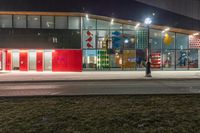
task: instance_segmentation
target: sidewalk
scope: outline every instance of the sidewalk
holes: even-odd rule
[[[177,79],[175,80],[188,79],[200,79],[200,71],[153,71],[152,74],[152,78],[147,78],[144,76],[146,72],[142,71],[111,71],[97,71],[99,72],[94,71],[90,72],[1,72],[0,75],[0,83],[13,82],[32,82],[57,81],[79,81],[98,80],[152,80],[156,79],[165,80],[170,80]]]

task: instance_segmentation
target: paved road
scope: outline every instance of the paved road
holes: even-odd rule
[[[6,83],[0,84],[0,96],[18,96],[49,95],[89,95],[116,94],[178,94],[199,93],[200,95],[200,84],[199,80],[174,80],[176,81],[168,80],[144,80],[138,81],[131,80],[127,81],[92,81],[82,82],[84,81],[78,82],[52,82],[30,83]]]

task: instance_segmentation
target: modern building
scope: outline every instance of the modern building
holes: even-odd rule
[[[200,70],[200,20],[195,19],[155,7],[133,0],[125,0],[121,1],[109,0],[94,1],[88,0],[75,0],[71,1],[67,0],[53,0],[49,1],[45,0],[34,0],[34,2],[25,0],[17,0],[13,2],[10,0],[6,0],[0,4],[0,70],[11,71],[75,71],[79,72],[92,70],[93,71],[130,71],[145,70],[148,51],[151,57],[151,68],[154,70]],[[150,17],[152,20],[149,31],[144,22],[145,17]],[[151,50],[146,49],[149,41]]]

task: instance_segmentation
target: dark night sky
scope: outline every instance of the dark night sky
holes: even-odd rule
[[[134,0],[0,0],[1,4],[0,5],[0,10],[3,11],[42,11],[73,12],[85,12],[97,15],[99,15],[118,18],[130,20],[141,21],[141,23],[144,19],[144,18],[148,16],[154,12],[158,15],[154,18],[154,24],[165,25],[180,28],[184,28],[191,29],[200,30],[200,21],[187,17],[182,16],[177,14],[154,7],[150,6],[137,2]]]

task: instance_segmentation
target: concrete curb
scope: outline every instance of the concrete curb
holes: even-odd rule
[[[166,81],[166,80],[170,81],[175,80],[175,81],[188,80],[200,80],[200,78],[160,78],[162,79],[156,78],[144,78],[140,79],[94,79],[78,80],[35,80],[19,81],[0,81],[0,84],[15,83],[39,83],[52,82],[56,83],[54,82],[107,82],[114,81],[112,82],[119,81],[153,81],[151,80],[158,81]]]

